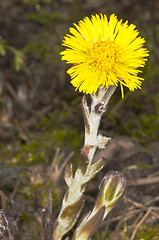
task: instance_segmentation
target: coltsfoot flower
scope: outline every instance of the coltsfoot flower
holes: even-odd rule
[[[135,28],[137,27],[134,24],[128,25],[128,21],[122,24],[122,20],[118,21],[117,17],[113,13],[110,17],[109,22],[106,15],[96,15],[91,15],[91,18],[86,17],[82,20],[69,29],[71,34],[67,34],[64,39],[63,44],[66,48],[65,50],[61,52],[62,60],[65,60],[73,66],[69,68],[68,73],[70,76],[72,85],[81,92],[89,94],[95,94],[100,86],[107,87],[110,85],[121,85],[122,93],[123,96],[123,85],[127,87],[132,91],[138,88],[140,89],[143,78],[136,76],[142,71],[137,68],[144,67],[148,51],[143,45],[145,41],[144,38],[138,37],[139,33]]]

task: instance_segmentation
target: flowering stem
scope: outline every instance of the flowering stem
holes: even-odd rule
[[[76,171],[74,177],[72,171],[72,165],[70,164],[66,166],[65,173],[65,180],[68,187],[62,203],[62,207],[57,220],[57,224],[55,228],[53,239],[56,240],[60,240],[64,234],[70,230],[74,225],[84,205],[84,197],[83,193],[86,188],[86,183],[91,179],[102,169],[104,165],[104,161],[102,159],[97,162],[93,164],[92,162],[95,152],[97,148],[104,148],[106,144],[110,141],[110,138],[105,137],[99,134],[98,133],[100,122],[102,115],[105,111],[110,98],[116,89],[116,85],[105,88],[100,87],[98,93],[91,96],[92,100],[90,110],[89,110],[85,96],[83,97],[82,102],[82,108],[84,117],[85,127],[85,139],[84,146],[81,151],[79,165]]]
[[[88,156],[89,161],[89,165],[91,165],[97,147],[102,148],[104,148],[105,143],[103,146],[101,146],[102,142],[105,138],[107,144],[107,140],[111,139],[110,138],[106,138],[101,136],[102,135],[98,135],[98,131],[102,115],[106,110],[106,108],[110,98],[114,92],[116,88],[115,84],[114,86],[110,86],[107,88],[99,88],[98,94],[90,96],[92,97],[91,109],[90,114],[89,113],[87,120],[84,113],[84,115],[85,125],[85,139],[84,146],[89,146],[90,150]],[[82,105],[83,112],[85,112],[85,109],[88,109],[87,103],[85,99],[83,102],[82,100]],[[86,125],[86,121],[88,122]],[[89,124],[89,128],[88,130],[88,126]],[[86,96],[82,97],[85,98],[85,97]]]

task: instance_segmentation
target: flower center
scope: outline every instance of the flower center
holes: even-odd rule
[[[106,72],[111,70],[114,69],[116,63],[118,63],[118,49],[116,43],[109,41],[105,41],[107,42],[99,42],[95,43],[89,51],[90,63],[93,67],[94,68],[101,70]]]

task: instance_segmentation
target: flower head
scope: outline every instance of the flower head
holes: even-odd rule
[[[81,92],[89,94],[95,94],[100,86],[107,87],[110,85],[118,85],[120,82],[121,90],[123,85],[127,87],[132,91],[135,89],[140,88],[143,78],[136,76],[142,71],[136,68],[143,67],[147,59],[148,53],[147,49],[143,47],[145,40],[137,35],[140,33],[135,29],[136,26],[132,24],[128,26],[128,20],[123,24],[121,19],[119,22],[117,18],[113,13],[110,17],[109,22],[106,15],[99,14],[101,15],[92,15],[91,18],[86,17],[79,22],[69,29],[71,34],[67,34],[64,39],[63,44],[66,48],[61,54],[62,56],[62,60],[65,60],[73,65],[68,71],[71,78],[72,85]]]

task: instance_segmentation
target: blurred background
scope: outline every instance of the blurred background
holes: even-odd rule
[[[42,230],[41,221],[41,211],[47,202],[49,191],[52,196],[54,217],[56,217],[59,210],[63,194],[66,189],[63,178],[64,167],[67,162],[74,161],[74,170],[78,163],[78,155],[83,143],[84,127],[80,102],[83,95],[75,91],[66,72],[68,67],[61,59],[60,53],[63,49],[61,43],[70,26],[86,16],[102,13],[109,16],[114,12],[119,19],[135,24],[140,33],[146,40],[145,47],[150,51],[150,55],[142,74],[144,81],[141,89],[131,93],[125,88],[125,98],[121,99],[120,86],[116,91],[110,102],[107,112],[103,117],[100,128],[101,133],[113,139],[112,144],[105,150],[97,153],[97,157],[101,156],[106,159],[106,165],[103,171],[88,185],[86,211],[92,207],[100,181],[106,172],[110,170],[117,170],[122,172],[128,180],[128,185],[125,197],[96,234],[91,238],[104,240],[133,239],[155,240],[159,238],[158,224],[159,220],[159,189],[158,185],[159,179],[159,13],[159,1],[150,0],[42,0],[0,0],[0,7],[0,173],[1,207],[5,208],[2,200],[5,193],[8,204],[5,209],[6,215],[9,220],[9,227],[13,239],[33,240],[39,239]]]

